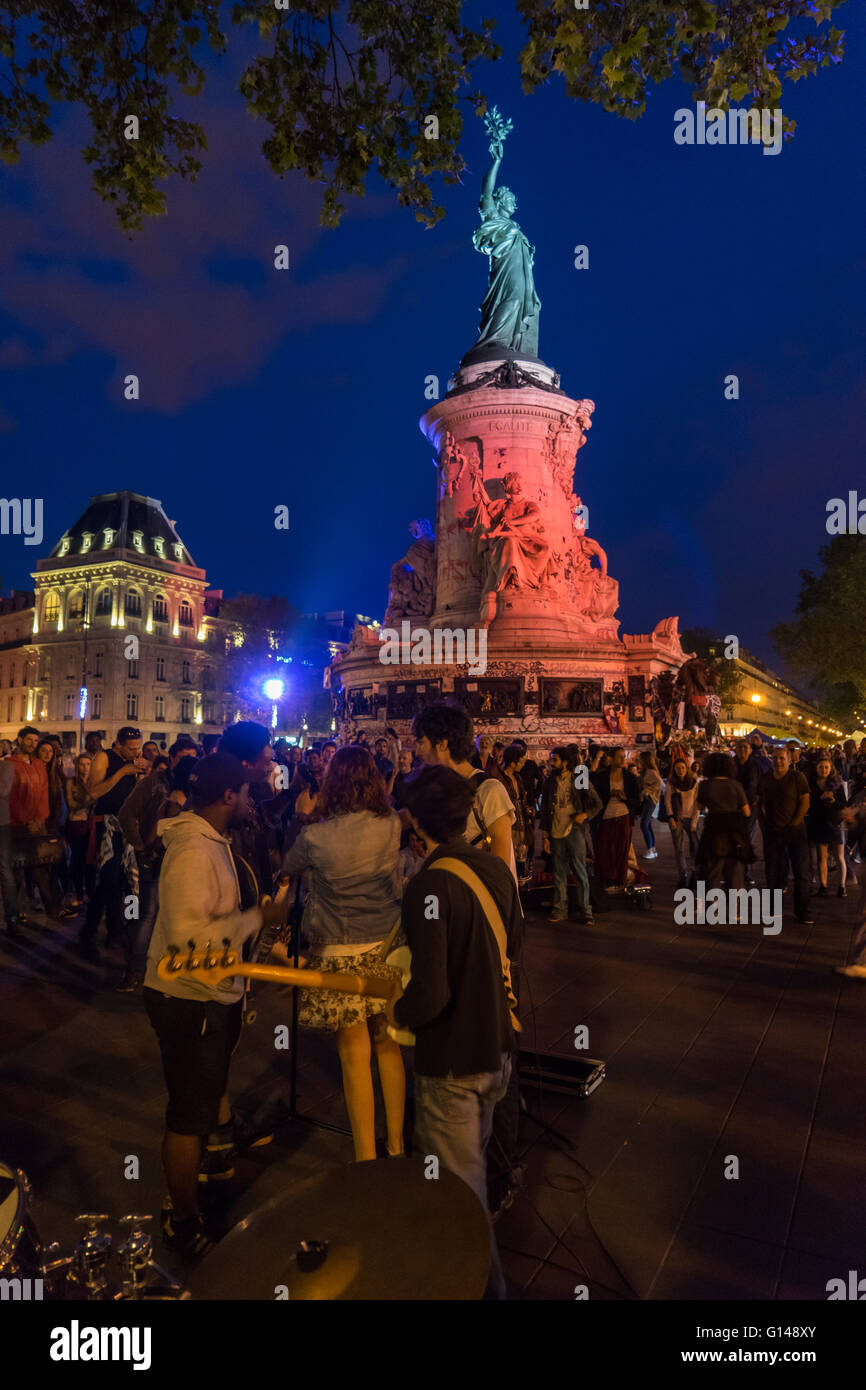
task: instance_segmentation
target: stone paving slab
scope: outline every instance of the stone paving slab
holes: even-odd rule
[[[687,927],[673,922],[673,869],[669,838],[661,828],[651,912],[630,911],[619,896],[604,899],[594,926],[547,923],[543,910],[529,915],[521,995],[525,1046],[574,1057],[574,1027],[589,1027],[589,1055],[605,1059],[608,1079],[588,1098],[571,1098],[527,1088],[520,1140],[525,1189],[496,1224],[511,1298],[574,1300],[576,1286],[587,1283],[592,1299],[823,1299],[827,1279],[864,1268],[866,1115],[862,1075],[866,1038],[866,987],[835,977],[830,967],[846,958],[855,925],[857,898],[813,900],[817,924],[810,929],[787,919],[779,937],[764,936],[759,926]],[[138,998],[114,993],[121,960],[109,953],[104,968],[87,965],[70,948],[75,929],[33,920],[23,946],[0,937],[0,1157],[25,1169],[34,1187],[36,1220],[44,1239],[72,1243],[78,1211],[158,1211],[163,1191],[158,1155],[165,1097],[156,1045]],[[298,1178],[351,1160],[350,1138],[309,1124],[282,1124],[273,1144],[242,1158],[221,1199],[231,1217],[247,1213]],[[289,1091],[289,1057],[273,1048],[274,1025],[288,1018],[286,998],[262,987],[257,994],[258,1022],[245,1033],[232,1064],[232,1091],[246,1106],[286,1117]],[[314,1118],[346,1128],[338,1059],[332,1040],[304,1033],[298,1059],[299,1109]],[[141,1177],[133,1185],[122,1174],[129,1154],[140,1159]],[[739,1179],[723,1176],[728,1155],[740,1159]]]

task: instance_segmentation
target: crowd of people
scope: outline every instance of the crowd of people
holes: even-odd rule
[[[0,756],[0,876],[7,933],[20,940],[36,897],[48,918],[81,919],[77,945],[89,962],[100,960],[100,927],[122,949],[125,965],[117,989],[141,994],[161,1052],[168,1098],[162,1154],[168,1192],[162,1220],[165,1240],[189,1256],[204,1253],[211,1240],[198,1204],[200,1182],[226,1175],[236,1149],[268,1137],[251,1133],[227,1100],[229,1062],[241,1032],[244,982],[238,975],[213,986],[192,975],[158,976],[157,963],[175,946],[228,943],[258,959],[287,964],[298,951],[305,970],[371,980],[377,993],[304,986],[299,995],[299,1024],[334,1035],[357,1162],[376,1158],[374,1060],[384,1107],[388,1156],[404,1154],[406,1081],[399,1035],[414,1039],[414,1148],[463,1177],[489,1211],[507,1200],[517,1135],[517,992],[527,895],[541,885],[553,887],[549,922],[591,922],[602,898],[650,881],[645,865],[658,857],[657,826],[667,820],[680,887],[745,887],[762,850],[767,887],[785,890],[792,874],[794,915],[808,925],[813,894],[846,896],[848,879],[856,878],[866,826],[866,742],[804,752],[796,742],[767,751],[760,736],[697,753],[677,745],[659,754],[581,742],[554,747],[543,769],[519,739],[499,743],[448,703],[435,703],[414,716],[410,749],[389,729],[378,738],[300,746],[271,738],[265,726],[245,721],[228,726],[212,754],[184,735],[165,751],[125,725],[108,749],[92,733],[81,756],[71,758],[58,739],[27,726]],[[866,979],[866,926],[857,935],[857,957],[843,972]],[[504,1285],[492,1232],[489,1297],[503,1297]],[[401,943],[412,951],[409,982],[389,955]]]

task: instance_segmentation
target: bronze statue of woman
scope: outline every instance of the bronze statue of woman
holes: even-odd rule
[[[483,180],[479,206],[481,221],[473,236],[474,248],[489,257],[489,281],[487,293],[480,308],[481,318],[478,338],[473,348],[473,354],[480,348],[503,348],[518,352],[529,358],[537,358],[540,301],[535,291],[532,270],[535,250],[512,217],[516,209],[516,197],[507,187],[496,188],[496,180],[503,153],[503,141],[511,127],[494,107],[486,118],[486,127],[491,137],[489,147],[492,163]]]

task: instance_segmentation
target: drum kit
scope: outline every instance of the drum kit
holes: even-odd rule
[[[164,1300],[180,1298],[184,1290],[152,1259],[152,1239],[146,1228],[151,1217],[131,1213],[118,1222],[125,1234],[122,1243],[115,1249],[113,1237],[102,1225],[111,1219],[105,1214],[81,1214],[75,1221],[83,1229],[78,1243],[70,1255],[59,1256],[57,1242],[44,1248],[31,1214],[31,1187],[24,1172],[0,1161],[0,1295],[3,1299],[48,1300]]]
[[[89,1301],[152,1300],[470,1300],[482,1297],[489,1271],[490,1231],[487,1215],[471,1189],[447,1170],[431,1171],[429,1160],[378,1159],[330,1170],[295,1183],[239,1221],[194,1270],[185,1289],[154,1261],[147,1216],[129,1215],[119,1220],[125,1237],[118,1247],[105,1227],[110,1218],[103,1214],[84,1214],[76,1218],[83,1232],[72,1254],[58,1257],[56,1244],[44,1248],[31,1215],[31,1190],[24,1173],[0,1161],[0,1298]]]

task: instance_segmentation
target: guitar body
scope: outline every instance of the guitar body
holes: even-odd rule
[[[390,952],[386,958],[385,964],[400,969],[402,976],[402,984],[404,991],[411,977],[411,951],[407,945],[403,945]],[[397,1029],[390,1025],[386,1025],[387,1034],[402,1046],[415,1046],[415,1035],[407,1029]]]

